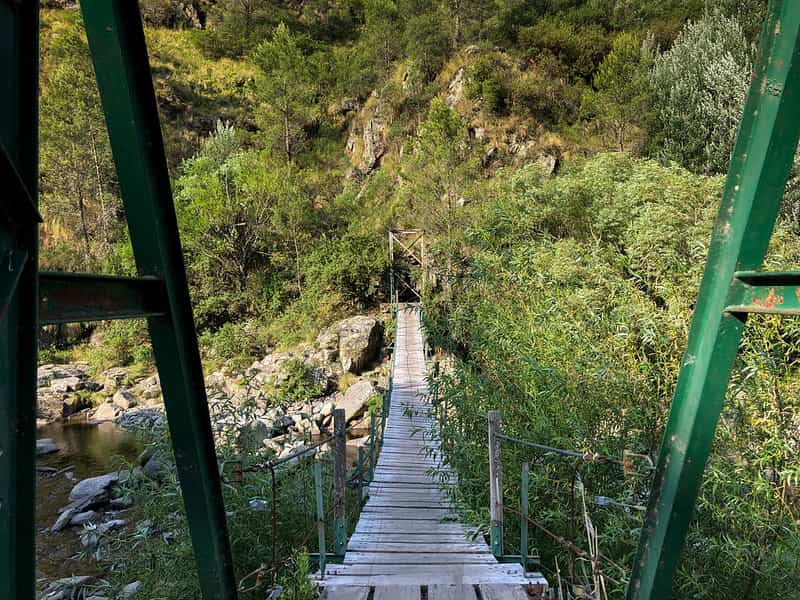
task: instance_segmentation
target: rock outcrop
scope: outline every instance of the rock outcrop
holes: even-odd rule
[[[338,361],[342,369],[347,372],[360,373],[377,358],[381,347],[383,335],[383,328],[381,322],[376,319],[365,316],[356,316],[336,323],[321,333],[318,337],[315,344],[320,354],[330,361]]]

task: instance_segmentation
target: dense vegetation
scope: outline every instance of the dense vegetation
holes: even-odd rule
[[[425,300],[430,336],[452,367],[442,377],[443,392],[455,412],[443,433],[460,476],[459,497],[467,514],[482,523],[488,518],[485,413],[500,408],[508,432],[542,444],[621,457],[627,452],[655,458],[686,338],[724,174],[741,113],[765,2],[758,0],[537,0],[249,0],[141,1],[200,339],[208,363],[240,365],[269,346],[302,342],[339,315],[387,301],[386,229],[418,227],[428,231],[435,284]],[[749,325],[676,585],[676,598],[791,597],[800,584],[798,330],[794,321],[761,318]],[[74,10],[57,9],[43,14],[42,159],[43,267],[130,273],[134,268],[81,20]],[[636,459],[642,474],[625,476],[616,466],[582,465],[508,448],[504,460],[511,475],[527,460],[532,462],[532,504],[541,523],[585,548],[579,488],[583,490],[605,556],[609,597],[621,597],[642,523],[639,510],[593,503],[597,495],[631,506],[645,505],[650,481],[645,459]],[[50,356],[88,356],[97,367],[150,361],[142,324],[117,324],[96,329],[98,348],[86,353],[88,329],[60,331]],[[794,178],[771,250],[771,268],[800,264],[798,180]],[[548,577],[584,586],[586,565],[541,531],[531,539]],[[508,476],[506,495],[517,497],[519,478]],[[242,574],[254,558],[238,545]],[[165,556],[161,573],[176,568]]]

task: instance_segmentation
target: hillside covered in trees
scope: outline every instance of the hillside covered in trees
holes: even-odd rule
[[[766,3],[758,0],[177,0],[141,0],[201,351],[208,366],[238,369],[271,347],[288,347],[313,340],[322,328],[349,314],[374,311],[389,300],[387,230],[398,228],[426,230],[433,283],[425,297],[427,329],[443,363],[442,388],[460,415],[442,435],[454,442],[461,508],[479,525],[488,522],[485,411],[500,408],[510,434],[574,450],[655,457],[658,450],[750,75]],[[795,320],[755,318],[740,356],[676,584],[675,598],[794,597],[800,584],[800,376],[800,331]],[[70,2],[50,1],[42,14],[41,157],[42,269],[133,274],[135,268],[80,13]],[[144,322],[48,329],[42,362],[87,360],[96,371],[127,364],[145,372],[153,368]],[[567,499],[575,495],[574,465],[545,458],[531,466],[531,501],[541,522],[584,543]],[[622,598],[643,516],[636,508],[590,506],[607,557],[608,598]],[[588,465],[578,475],[588,496],[609,497],[629,507],[646,504],[650,480]],[[791,179],[767,266],[777,269],[800,265],[800,181]],[[547,577],[559,573],[579,591],[586,567],[549,537],[532,536]],[[530,456],[511,455],[516,469]],[[513,477],[507,494],[519,495]]]

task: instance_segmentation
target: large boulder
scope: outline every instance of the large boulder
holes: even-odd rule
[[[72,502],[88,498],[99,498],[107,495],[110,488],[120,481],[120,472],[114,472],[103,475],[89,478],[81,481],[72,488],[68,499]]]
[[[339,359],[343,370],[359,374],[363,369],[377,358],[382,343],[383,328],[381,322],[373,318],[364,316],[357,316],[340,322],[337,327],[339,336]]]
[[[315,344],[318,350],[317,356],[321,359],[338,360],[342,370],[356,373],[360,373],[377,358],[381,347],[383,332],[382,322],[374,318],[365,316],[356,316],[336,323],[319,334]]]
[[[121,411],[120,407],[116,404],[110,401],[100,404],[93,414],[93,419],[97,421],[113,421]]]
[[[356,383],[349,387],[344,394],[337,395],[334,400],[336,408],[345,410],[345,417],[348,422],[362,414],[366,410],[369,400],[377,393],[373,384],[369,380],[364,380]]]
[[[134,407],[138,404],[137,398],[130,392],[126,390],[119,390],[114,395],[111,402],[122,410],[127,410]]]

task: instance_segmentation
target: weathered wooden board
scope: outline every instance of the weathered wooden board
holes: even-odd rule
[[[413,552],[364,552],[348,550],[344,559],[344,565],[388,564],[393,565],[406,565],[410,564],[417,565],[448,565],[497,564],[496,560],[493,555],[486,553],[482,554],[478,553],[435,553]]]
[[[473,585],[430,585],[428,588],[428,600],[477,600],[477,596]]]
[[[321,597],[322,600],[367,600],[370,590],[370,586],[337,586],[326,587]]]
[[[484,554],[492,556],[485,544],[469,543],[465,541],[448,543],[442,542],[409,543],[407,537],[401,537],[401,541],[392,543],[381,541],[369,542],[365,541],[357,542],[350,541],[348,545],[348,552],[410,552],[431,553]]]
[[[421,596],[421,585],[411,585],[409,586],[388,586],[376,587],[374,593],[373,600],[418,600]]]

